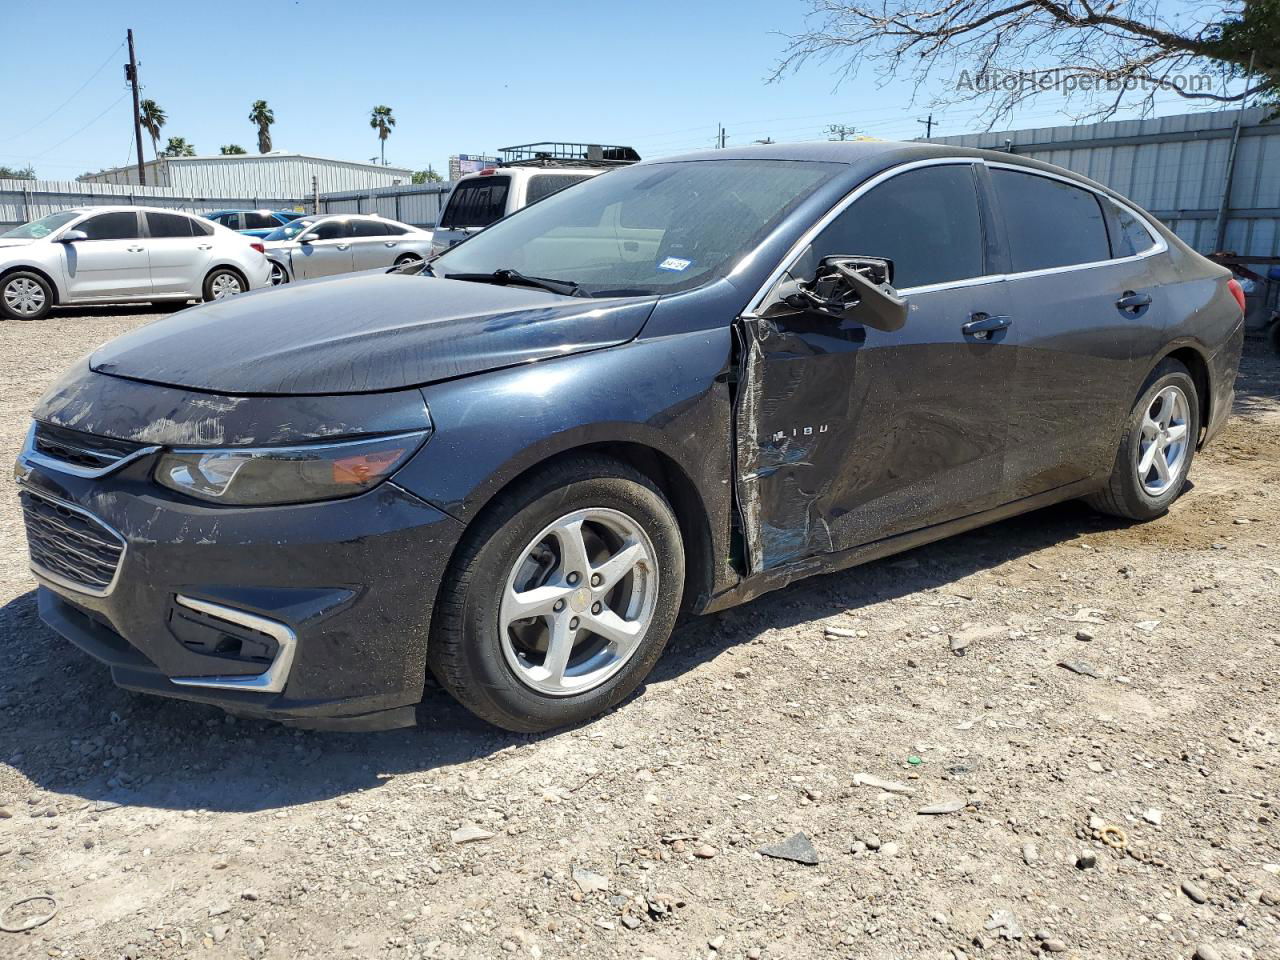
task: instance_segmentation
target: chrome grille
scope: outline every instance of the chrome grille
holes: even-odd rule
[[[74,589],[100,596],[110,592],[125,549],[125,542],[121,536],[83,509],[27,490],[21,490],[20,495],[32,567],[39,575]]]
[[[30,444],[34,451],[62,463],[93,471],[105,471],[133,455],[143,448],[142,444],[94,435],[64,428],[45,423],[37,422],[34,427]]]

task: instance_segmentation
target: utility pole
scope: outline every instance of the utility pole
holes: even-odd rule
[[[127,36],[129,62],[125,68],[125,74],[132,87],[133,119],[137,152],[137,168],[139,185],[145,185],[146,181],[144,164],[142,130],[141,126],[138,75],[138,66],[136,60],[133,33],[132,29],[127,29]]]
[[[722,124],[718,124],[718,131],[716,139],[716,147],[723,150],[726,146],[727,132]]]
[[[932,128],[935,123],[931,112],[926,119],[921,119],[916,121],[926,125],[926,140],[932,137]]]
[[[830,140],[843,142],[854,136],[856,132],[856,128],[842,124],[830,124],[826,130]]]

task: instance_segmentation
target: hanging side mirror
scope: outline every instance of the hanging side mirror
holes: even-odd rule
[[[909,307],[906,298],[901,297],[892,286],[893,262],[883,258],[837,255],[823,258],[811,281],[787,281],[778,288],[778,301],[790,308],[858,323],[887,332],[897,331],[905,324]]]

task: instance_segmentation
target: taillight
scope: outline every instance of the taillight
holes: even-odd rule
[[[1242,285],[1233,277],[1228,280],[1228,287],[1240,308],[1242,314],[1246,312],[1246,300],[1244,291]]]
[[[250,244],[251,248],[261,254],[265,254],[265,247],[263,243],[257,242],[251,242]]]

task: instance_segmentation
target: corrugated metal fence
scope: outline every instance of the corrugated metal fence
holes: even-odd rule
[[[1280,256],[1280,122],[1264,122],[1265,107],[1243,111],[1226,111],[1180,115],[1143,120],[1098,123],[932,138],[932,142],[1000,150],[1005,149],[1074,170],[1117,190],[1154,214],[1197,250],[1207,253],[1217,248],[1219,210],[1228,178],[1228,165],[1238,117],[1240,125],[1221,248],[1250,256]]]
[[[222,209],[299,209],[314,212],[314,198],[280,197],[194,197],[176,188],[44,180],[0,180],[0,232],[28,221],[71,207],[111,205],[145,205],[202,213]],[[320,194],[320,213],[352,212],[375,213],[421,227],[434,227],[451,182],[376,188],[355,192]]]

